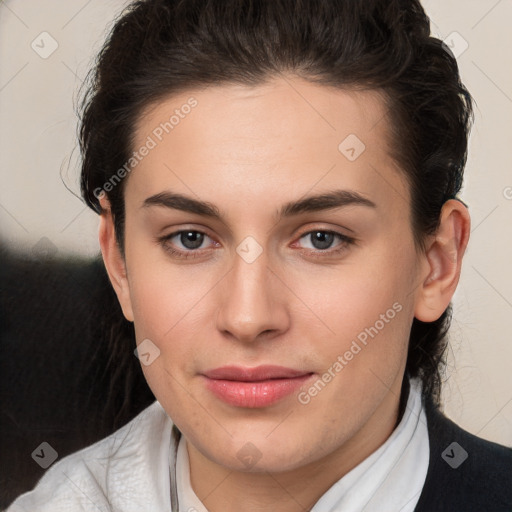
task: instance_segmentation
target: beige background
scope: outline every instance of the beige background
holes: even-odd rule
[[[512,45],[512,0],[424,0],[424,5],[433,23],[433,33],[449,42],[457,54],[463,80],[476,100],[476,118],[470,142],[470,154],[462,198],[469,204],[473,225],[461,281],[454,300],[454,320],[451,334],[450,365],[444,392],[445,409],[449,416],[468,430],[485,438],[512,446],[512,344],[508,323],[512,316],[512,173],[511,169],[512,81],[510,49]],[[47,250],[92,255],[98,252],[97,217],[67,190],[66,186],[78,194],[77,151],[75,147],[76,120],[74,106],[78,89],[114,17],[126,2],[118,0],[6,0],[0,7],[0,237],[15,247],[30,251],[40,249],[44,236]],[[44,59],[30,47],[45,37],[44,52],[57,43],[57,50]]]

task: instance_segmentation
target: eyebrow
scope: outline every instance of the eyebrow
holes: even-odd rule
[[[372,201],[366,198],[357,192],[349,190],[336,190],[329,192],[310,196],[294,201],[289,202],[284,205],[278,210],[277,215],[278,219],[289,217],[304,213],[321,211],[356,205],[372,208],[377,208],[376,204]],[[212,203],[191,198],[182,194],[170,192],[161,192],[145,199],[142,205],[144,208],[156,206],[179,210],[220,220],[222,220],[222,216],[218,208]]]

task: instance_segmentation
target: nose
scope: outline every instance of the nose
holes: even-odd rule
[[[217,327],[224,335],[244,343],[273,339],[288,329],[290,320],[285,301],[285,293],[284,286],[269,267],[267,255],[264,251],[256,260],[249,263],[237,254],[232,268],[223,281],[217,319]]]

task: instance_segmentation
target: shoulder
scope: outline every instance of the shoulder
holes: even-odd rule
[[[466,431],[447,418],[439,409],[427,399],[425,405],[428,426],[430,449],[430,458],[427,476],[416,510],[417,512],[444,511],[450,512],[491,511],[512,511],[512,449],[480,438]]]
[[[168,457],[172,423],[160,404],[155,401],[132,420],[113,434],[88,447],[67,456],[49,468],[33,490],[18,497],[6,512],[69,512],[87,510],[108,511],[115,509],[130,511],[141,510],[141,504],[147,506],[154,503],[152,510],[160,510],[162,497],[166,490],[160,487],[169,478],[159,478],[159,472],[168,470]]]

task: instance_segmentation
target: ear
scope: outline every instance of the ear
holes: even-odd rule
[[[449,199],[443,206],[441,213],[440,224],[436,233],[430,241],[425,253],[422,257],[425,270],[423,280],[417,293],[417,298],[415,306],[415,317],[419,320],[425,322],[432,322],[438,319],[447,308],[457,287],[459,281],[462,263],[462,259],[468,243],[470,230],[470,218],[467,208],[461,201],[454,199]]]
[[[125,259],[122,255],[116,240],[113,218],[111,211],[110,204],[105,194],[99,198],[102,211],[100,218],[99,233],[99,241],[104,262],[109,277],[117,296],[125,317],[129,322],[134,320],[130,294],[129,284],[127,276]]]

